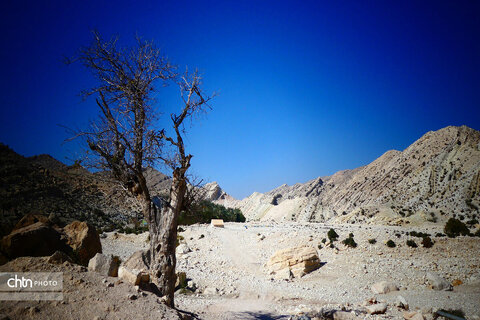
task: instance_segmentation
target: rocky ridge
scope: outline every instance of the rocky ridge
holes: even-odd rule
[[[468,219],[478,218],[480,203],[480,132],[465,126],[459,127],[450,126],[437,131],[432,131],[427,133],[403,151],[390,150],[368,165],[356,169],[340,171],[331,176],[317,178],[305,183],[298,183],[292,186],[284,185],[264,194],[256,192],[242,200],[223,199],[217,201],[228,207],[239,208],[249,220],[278,221],[360,223],[365,222],[388,224],[405,224],[442,223],[450,217],[455,216]]]

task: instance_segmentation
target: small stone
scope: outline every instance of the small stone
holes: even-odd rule
[[[186,254],[191,252],[191,249],[187,246],[188,245],[183,243],[179,245],[176,249],[176,253],[179,254]]]
[[[372,305],[366,307],[367,312],[370,314],[382,314],[386,312],[387,308],[387,304],[383,303],[381,303]]]
[[[403,318],[407,320],[424,320],[424,318],[422,314],[418,312],[413,311],[411,312],[403,312]]]
[[[450,291],[453,289],[451,284],[441,277],[433,273],[429,272],[426,273],[426,278],[429,282],[431,285],[432,289],[437,290]]]
[[[197,288],[196,283],[195,285],[194,281],[190,280],[187,283],[187,288],[193,291],[195,291]]]
[[[208,295],[216,295],[218,293],[218,289],[213,287],[207,287],[203,292],[203,294]]]
[[[407,310],[409,309],[409,306],[406,300],[403,296],[397,296],[397,300],[395,305],[400,308]]]
[[[385,294],[394,291],[398,291],[398,287],[392,282],[384,281],[380,281],[382,282],[375,283],[371,288],[372,291],[377,294]]]

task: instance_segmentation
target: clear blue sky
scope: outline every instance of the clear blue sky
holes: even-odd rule
[[[264,192],[284,183],[291,184],[367,164],[389,149],[402,150],[426,132],[450,125],[466,125],[480,130],[480,1],[474,1],[150,1],[6,1],[0,5],[2,40],[1,49],[0,140],[25,156],[47,152],[62,161],[77,154],[76,144],[61,145],[67,134],[57,124],[82,126],[97,113],[93,101],[82,102],[77,94],[92,84],[90,74],[79,66],[62,65],[62,56],[72,56],[79,47],[90,42],[92,28],[107,36],[117,34],[127,43],[137,33],[156,42],[177,65],[198,68],[204,73],[206,89],[221,91],[213,103],[214,109],[188,132],[188,150],[194,155],[192,171],[209,181],[216,181],[233,196],[241,198],[255,191]],[[166,89],[159,94],[159,106],[171,111],[177,102]]]

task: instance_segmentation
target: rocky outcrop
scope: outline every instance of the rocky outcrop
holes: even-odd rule
[[[287,279],[291,276],[298,278],[320,267],[320,260],[316,251],[313,247],[307,246],[290,248],[278,251],[269,259],[265,266],[268,273],[273,275],[276,279]]]
[[[67,238],[67,244],[73,249],[74,255],[78,262],[86,266],[92,257],[93,258],[97,253],[101,253],[102,249],[99,236],[97,232],[94,227],[89,224],[85,222],[74,221],[70,224],[66,226],[63,230]]]
[[[403,151],[390,150],[370,164],[353,170],[344,170],[327,177],[320,177],[305,183],[299,183],[292,186],[283,185],[267,193],[254,193],[244,200],[223,200],[218,202],[228,207],[239,208],[249,220],[301,221],[355,223],[368,222],[386,224],[402,224],[443,223],[455,213],[471,218],[478,214],[480,203],[480,131],[463,126],[461,127],[449,127],[436,131],[427,133]]]

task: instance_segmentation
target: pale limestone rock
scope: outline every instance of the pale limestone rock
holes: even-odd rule
[[[89,261],[88,266],[89,271],[94,271],[103,275],[106,276],[116,277],[118,274],[119,261],[118,260],[100,253],[98,253]]]
[[[386,312],[387,308],[387,304],[383,303],[381,303],[372,305],[366,307],[367,312],[370,314],[382,314]]]
[[[407,312],[403,312],[403,318],[407,320],[424,320],[424,318],[422,314],[418,312],[413,311],[409,312],[405,311]]]
[[[383,294],[388,293],[394,291],[398,291],[398,287],[393,283],[388,281],[381,281],[372,285],[371,290],[376,294]]]
[[[211,226],[213,227],[224,228],[224,223],[223,219],[212,219],[211,222]]]
[[[452,291],[452,285],[447,281],[441,277],[433,273],[429,272],[426,273],[426,278],[434,290]]]
[[[290,248],[278,251],[269,259],[265,266],[265,267],[269,273],[275,275],[279,274],[284,279],[287,273],[284,269],[289,270],[294,277],[300,277],[320,267],[320,261],[317,252],[313,247],[307,246]]]
[[[176,253],[179,254],[186,254],[191,252],[191,249],[184,243],[180,244],[176,249]]]
[[[208,295],[216,295],[218,293],[218,289],[213,287],[207,287],[203,292],[203,294]]]
[[[148,273],[150,261],[150,255],[148,250],[144,251],[140,250],[131,255],[124,263],[122,263],[118,270],[118,277],[134,285],[138,285],[141,283],[145,283],[149,282],[150,278]]]

